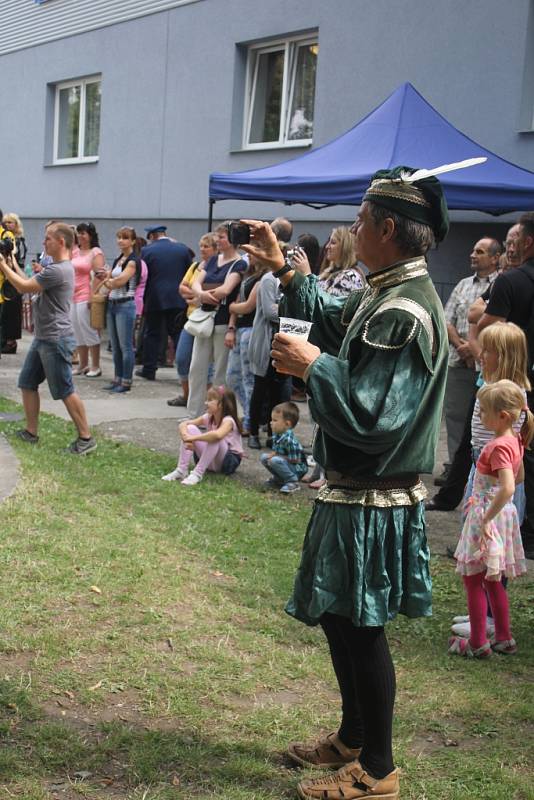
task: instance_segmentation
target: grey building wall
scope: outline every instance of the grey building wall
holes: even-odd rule
[[[314,146],[319,146],[352,126],[407,79],[450,121],[481,144],[524,167],[534,170],[534,134],[517,132],[528,125],[534,108],[534,87],[529,67],[533,59],[532,0],[503,3],[499,0],[320,0],[200,0],[192,3],[128,0],[105,4],[98,0],[50,0],[39,8],[26,0],[3,0],[10,10],[63,14],[65,25],[76,4],[79,23],[75,34],[69,21],[62,38],[12,51],[0,56],[1,81],[13,90],[4,94],[0,125],[0,147],[4,155],[0,192],[0,206],[20,213],[27,226],[31,250],[38,247],[45,218],[93,219],[101,229],[104,248],[113,254],[113,232],[123,220],[141,227],[151,221],[168,220],[171,233],[193,245],[206,227],[209,172],[251,169],[281,161],[306,151],[298,149],[242,151],[239,144],[242,125],[246,46],[251,42],[314,29],[320,32],[315,107]],[[51,166],[51,131],[54,84],[63,80],[102,73],[101,156],[96,164]],[[481,232],[501,235],[507,226],[484,215],[454,215],[459,221],[448,241],[433,254],[433,271],[438,284],[454,283],[465,274],[472,242]],[[253,214],[268,219],[284,211],[296,221],[297,232],[311,230],[324,240],[334,222],[352,221],[356,210],[346,206],[316,212],[296,205],[287,210],[272,204],[224,202],[215,206],[216,219]],[[123,21],[113,23],[109,15],[113,9]],[[91,16],[85,27],[105,26],[85,31],[81,20]],[[5,18],[16,26],[17,14]],[[102,19],[90,13],[99,6]]]

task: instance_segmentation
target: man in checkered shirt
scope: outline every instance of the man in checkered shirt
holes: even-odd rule
[[[471,268],[475,274],[460,281],[453,290],[445,307],[445,313],[449,342],[448,375],[444,405],[449,463],[451,462],[461,440],[471,399],[475,388],[476,374],[475,363],[468,342],[468,326],[467,314],[472,303],[484,293],[497,276],[501,246],[497,240],[487,237],[476,242],[470,257]]]

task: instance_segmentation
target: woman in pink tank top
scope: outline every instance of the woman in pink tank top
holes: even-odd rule
[[[101,375],[100,360],[100,332],[90,326],[90,303],[93,275],[97,282],[105,276],[105,262],[104,255],[99,246],[98,234],[93,223],[79,223],[76,229],[79,249],[72,259],[75,275],[73,299],[71,310],[71,316],[79,357],[79,364],[73,375],[84,375],[88,377],[97,377]]]

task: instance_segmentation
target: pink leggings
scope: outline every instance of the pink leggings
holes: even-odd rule
[[[511,639],[508,596],[506,591],[500,580],[490,581],[485,581],[485,572],[462,576],[467,595],[467,602],[470,622],[471,632],[469,641],[473,649],[477,649],[487,642],[486,627],[487,601],[489,601],[495,624],[495,635],[496,641],[506,641]]]
[[[204,475],[207,470],[214,472],[220,472],[226,454],[228,450],[228,442],[225,438],[217,442],[209,443],[205,441],[197,441],[193,442],[194,453],[198,456],[199,460],[195,467],[195,472],[200,475]],[[187,449],[182,441],[178,463],[178,468],[184,473],[188,468],[193,455],[193,451]],[[197,426],[189,424],[186,429],[191,436],[203,433]]]

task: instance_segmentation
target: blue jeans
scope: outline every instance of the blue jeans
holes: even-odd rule
[[[56,340],[34,339],[26,356],[18,381],[18,388],[37,392],[39,386],[46,378],[53,400],[64,400],[75,392],[72,376],[72,357],[76,344],[73,336],[66,336]]]
[[[182,328],[179,338],[176,349],[175,361],[177,369],[178,377],[180,381],[184,381],[188,380],[193,347],[194,342],[194,338],[189,332]]]
[[[243,426],[244,430],[250,430],[250,402],[254,385],[254,376],[250,369],[250,364],[248,356],[248,352],[249,342],[252,331],[252,327],[245,328],[237,328],[234,347],[230,352],[227,367],[226,382],[227,386],[232,389],[237,396],[243,409]]]
[[[293,482],[298,482],[298,476],[290,463],[284,458],[280,456],[273,456],[270,459],[267,453],[262,453],[259,460],[281,485]]]
[[[108,302],[107,323],[112,349],[115,374],[115,381],[128,385],[131,385],[135,358],[134,353],[133,336],[136,314],[135,302],[133,299],[122,303]]]

